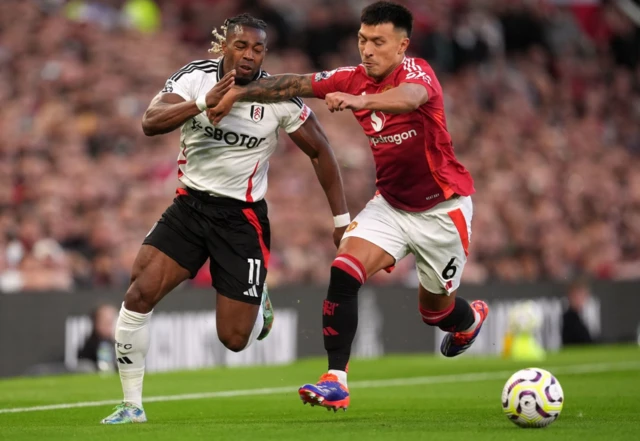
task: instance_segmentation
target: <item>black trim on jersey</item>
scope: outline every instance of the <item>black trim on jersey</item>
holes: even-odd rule
[[[288,100],[292,102],[295,104],[300,108],[302,109],[304,105],[303,100],[297,97],[295,97]],[[265,78],[271,76],[266,71],[262,71],[260,77],[261,78]]]
[[[169,79],[173,81],[178,81],[182,76],[196,71],[203,71],[209,73],[217,71],[218,65],[218,60],[204,60],[190,63],[184,67],[173,74]]]
[[[304,105],[303,101],[299,98],[298,97],[294,97],[289,100],[290,101],[297,105],[298,107],[302,109]]]

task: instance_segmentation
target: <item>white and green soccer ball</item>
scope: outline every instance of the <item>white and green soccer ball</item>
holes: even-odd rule
[[[502,403],[503,411],[510,420],[517,425],[524,428],[538,428],[547,426],[557,419],[563,409],[564,395],[561,386],[555,377],[549,372],[543,369],[535,368],[528,368],[519,371],[511,376],[504,386],[502,394]]]

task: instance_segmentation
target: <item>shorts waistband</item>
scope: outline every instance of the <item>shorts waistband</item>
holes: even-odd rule
[[[264,199],[254,202],[248,202],[226,197],[221,197],[213,196],[207,193],[187,187],[187,188],[180,187],[176,189],[176,196],[185,195],[189,195],[205,203],[218,206],[248,208],[252,208],[264,205],[265,203]]]

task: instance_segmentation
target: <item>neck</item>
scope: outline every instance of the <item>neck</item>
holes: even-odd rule
[[[373,77],[376,82],[380,82],[387,78],[404,60],[404,55],[399,61],[392,65],[389,69],[379,76],[375,77]]]
[[[222,73],[221,77],[227,74],[230,69],[229,68],[227,65],[228,64],[227,61],[226,57],[223,56],[222,63]]]

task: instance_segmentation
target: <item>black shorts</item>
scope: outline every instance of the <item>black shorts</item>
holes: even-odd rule
[[[267,206],[264,200],[257,202],[244,202],[233,199],[213,197],[205,193],[190,189],[181,191],[143,242],[160,250],[190,272],[192,279],[209,257],[210,259],[210,271],[215,289],[222,295],[247,303],[260,304],[267,271],[270,249],[270,229]]]

